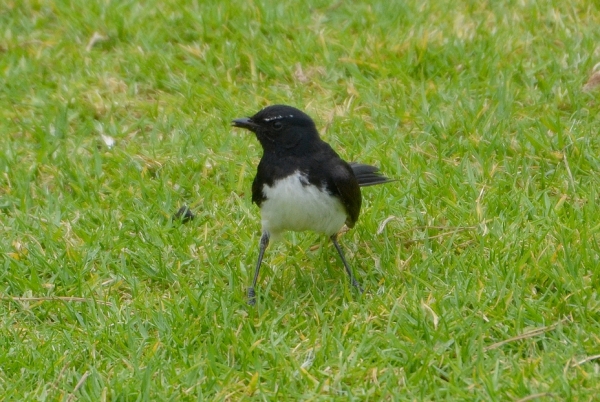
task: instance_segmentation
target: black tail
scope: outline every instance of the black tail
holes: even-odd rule
[[[358,182],[360,187],[364,187],[374,185],[382,184],[390,182],[395,181],[384,176],[380,173],[378,168],[373,166],[362,164],[355,162],[350,162],[349,164],[352,169],[355,176]]]

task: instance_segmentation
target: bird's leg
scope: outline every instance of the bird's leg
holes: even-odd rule
[[[344,255],[342,250],[338,242],[337,241],[337,233],[333,235],[330,238],[338,252],[342,261],[346,271],[350,278],[351,283],[353,286],[357,288],[360,293],[364,293],[362,288],[356,280],[353,275],[348,263],[347,262]]]
[[[255,288],[257,281],[262,260],[266,249],[269,243],[270,238],[269,233],[265,231],[262,234],[260,241],[260,246],[258,260],[256,265],[255,270],[252,286],[247,290],[248,300],[248,305],[255,305],[256,301]]]

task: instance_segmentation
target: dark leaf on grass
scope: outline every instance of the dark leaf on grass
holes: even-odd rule
[[[192,220],[195,216],[189,208],[188,206],[184,205],[173,215],[173,221],[180,221],[183,223],[187,223]]]

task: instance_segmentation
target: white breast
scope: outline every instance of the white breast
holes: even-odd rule
[[[261,205],[262,229],[270,234],[272,240],[276,240],[283,231],[312,231],[325,234],[330,236],[338,232],[344,224],[347,215],[343,205],[338,198],[330,195],[322,188],[309,184],[307,179],[299,171],[292,175],[277,181],[271,186],[264,185],[263,192],[267,199]]]

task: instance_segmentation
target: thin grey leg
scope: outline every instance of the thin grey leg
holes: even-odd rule
[[[255,270],[252,286],[247,290],[248,302],[249,305],[255,305],[256,301],[255,288],[257,281],[264,253],[269,243],[270,236],[267,232],[263,232],[260,241],[260,246],[258,259]]]
[[[342,261],[344,266],[347,273],[350,278],[351,284],[358,289],[360,293],[363,293],[363,289],[355,279],[351,269],[345,258],[344,254],[338,242],[337,241],[337,234],[333,234],[330,238],[338,252]]]

